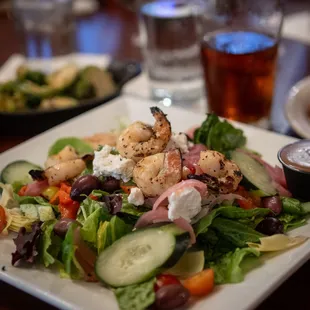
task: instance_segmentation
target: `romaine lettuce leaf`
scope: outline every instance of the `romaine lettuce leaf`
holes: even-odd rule
[[[146,212],[151,210],[147,208],[145,208],[142,206],[136,206],[128,202],[128,196],[127,194],[123,194],[122,197],[122,206],[120,212],[120,213],[129,214],[134,216],[138,218]]]
[[[69,228],[66,235],[64,240],[62,243],[62,247],[61,251],[62,253],[62,261],[64,265],[64,269],[60,271],[60,272],[63,277],[69,277],[73,279],[80,279],[84,276],[84,272],[82,268],[78,262],[75,256],[76,246],[74,243],[74,231],[78,228],[78,224],[74,223],[72,223]]]
[[[48,156],[56,155],[57,154],[68,145],[72,146],[76,151],[79,155],[82,155],[93,152],[93,148],[87,143],[81,139],[80,139],[76,137],[67,137],[56,140],[54,143],[50,148],[48,152]]]
[[[55,223],[56,225],[57,220],[50,220],[52,221],[45,222],[42,226],[42,228],[43,234],[41,238],[39,254],[41,260],[45,266],[46,267],[50,267],[48,266],[52,265],[57,262],[57,258],[61,250],[62,243],[62,239],[56,235],[54,234],[53,230]]]
[[[207,113],[207,117],[205,121],[204,120],[200,127],[195,130],[194,135],[194,143],[197,144],[201,143],[202,144],[207,145],[211,142],[209,140],[208,142],[209,133],[212,127],[220,121],[217,115],[212,113],[208,114]]]
[[[305,215],[309,213],[310,213],[309,204],[310,203],[301,203],[298,199],[285,197],[281,197],[283,212],[284,213],[296,215]]]
[[[209,228],[207,232],[199,235],[197,238],[197,241],[195,246],[199,249],[204,251],[205,255],[205,261],[208,262],[213,261],[217,259],[227,253],[235,250],[236,246],[226,239],[225,238],[221,238],[217,232],[212,228]]]
[[[110,226],[111,236],[112,243],[119,239],[125,235],[131,232],[133,228],[132,226],[127,224],[121,219],[117,216],[113,216],[110,222]]]
[[[83,239],[84,240],[94,245],[96,244],[97,238],[97,231],[99,226],[100,220],[102,213],[102,208],[98,208],[86,218],[81,229],[81,235]]]
[[[264,237],[264,235],[245,225],[236,221],[222,218],[218,217],[212,222],[211,227],[215,229],[220,235],[222,237],[228,240],[232,243],[239,247],[246,247],[248,242],[259,242],[261,237]]]
[[[215,114],[212,113],[207,115],[207,118],[202,124],[199,128],[197,128],[194,134],[194,144],[199,144],[200,143],[206,145],[209,149],[218,151],[228,156],[230,151],[232,151],[238,148],[243,147],[246,143],[246,138],[244,135],[242,130],[236,128],[225,120],[221,121]]]
[[[101,223],[97,232],[97,244],[98,254],[116,241],[125,235],[131,232],[133,228],[133,226],[127,224],[121,219],[117,216],[113,216],[110,222],[103,222]]]
[[[208,266],[214,270],[215,276],[215,284],[236,283],[244,281],[244,271],[241,264],[246,257],[249,256],[259,257],[260,253],[258,250],[250,248],[243,248],[241,249],[237,248],[234,252],[230,252],[225,255],[215,262],[209,263]],[[254,266],[254,264],[248,264],[245,269],[250,270],[250,266]],[[258,263],[257,258],[254,262]]]
[[[81,224],[85,224],[84,223],[88,217],[98,209],[101,209],[101,215],[100,219],[103,221],[108,220],[110,220],[112,216],[109,213],[103,202],[97,201],[88,197],[84,200],[83,200],[81,204],[78,212],[77,219]]]
[[[15,195],[15,199],[17,200],[19,204],[31,204],[45,206],[52,206],[47,200],[40,196],[34,196],[36,197],[30,196],[23,196]]]
[[[155,278],[153,278],[146,282],[125,287],[118,288],[114,291],[120,310],[142,310],[146,309],[155,302],[155,295],[154,288]]]
[[[112,244],[112,240],[110,227],[110,223],[107,221],[100,223],[99,228],[97,232],[97,248],[98,254],[106,248]]]
[[[278,218],[283,224],[284,228],[284,232],[288,231],[288,230],[296,228],[302,226],[306,224],[306,219],[305,217],[294,214],[282,213]]]
[[[257,217],[261,217],[266,216],[269,212],[270,214],[270,210],[266,208],[257,208],[249,210],[245,210],[239,207],[231,206],[223,206],[225,207],[220,207],[214,210],[206,216],[199,220],[194,227],[196,235],[207,232],[207,231],[209,227],[212,223],[215,218],[219,216],[224,217],[230,219],[237,219],[235,220],[244,219],[242,220],[249,219],[253,220]]]

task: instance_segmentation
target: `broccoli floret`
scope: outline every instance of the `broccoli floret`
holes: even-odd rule
[[[33,109],[37,108],[40,104],[41,102],[41,98],[35,95],[32,95],[28,94],[26,95],[25,96],[25,104],[28,108]]]
[[[31,81],[36,84],[41,85],[46,85],[46,81],[45,77],[46,77],[44,73],[37,71],[27,71],[24,76],[24,80],[28,80]]]
[[[5,94],[11,96],[15,95],[14,94],[18,89],[18,82],[16,81],[8,81],[0,85],[0,93]]]

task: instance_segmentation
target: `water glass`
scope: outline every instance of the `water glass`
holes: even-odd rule
[[[149,76],[151,96],[155,99],[167,99],[171,102],[191,102],[195,101],[201,96],[202,84],[202,73],[199,52],[199,37],[197,31],[197,20],[199,12],[194,1],[184,0],[158,0],[154,1],[141,1],[140,11],[140,30],[143,43],[143,52],[147,71]]]
[[[75,22],[73,12],[73,0],[13,0],[13,16],[16,24],[16,28],[23,46],[24,52],[28,57],[48,57],[67,54],[73,52],[75,49]]]
[[[256,124],[263,127],[268,127],[268,119],[272,103],[276,68],[276,62],[283,17],[283,12],[278,0],[210,0],[205,2],[204,25],[204,34],[201,47],[201,52],[209,110],[227,118],[243,122]]]

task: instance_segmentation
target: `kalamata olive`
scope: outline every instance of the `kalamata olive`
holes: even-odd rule
[[[112,193],[117,190],[120,189],[120,181],[112,177],[106,177],[106,178],[102,185],[102,190],[106,191],[107,192]]]
[[[95,176],[91,175],[84,175],[75,180],[75,181],[72,186],[70,195],[71,199],[77,201],[81,201],[85,199],[85,197],[80,195],[89,195],[93,190],[97,189],[101,189],[101,183],[99,179]]]
[[[282,209],[282,204],[281,200],[279,196],[274,196],[270,197],[266,197],[262,199],[262,204],[264,208],[267,208],[273,211],[274,214],[277,215],[281,213]]]
[[[190,293],[189,292],[183,285],[179,284],[170,284],[172,285],[167,285],[160,288],[156,293],[156,300],[155,298],[156,309],[164,310],[173,309],[179,307],[183,305],[188,301],[190,297]]]
[[[70,226],[75,220],[68,218],[64,218],[62,219],[61,219],[55,224],[53,229],[55,234],[61,237],[64,237],[66,234]]]
[[[284,230],[284,227],[281,221],[274,217],[267,217],[261,221],[256,227],[256,230],[266,235],[282,234]]]

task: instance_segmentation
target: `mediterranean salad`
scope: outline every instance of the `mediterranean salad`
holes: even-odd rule
[[[290,237],[287,232],[306,223],[310,208],[310,203],[296,200],[287,189],[285,177],[281,168],[266,163],[260,154],[246,148],[246,138],[242,130],[212,114],[208,114],[206,120],[198,127],[187,132],[174,132],[166,115],[157,106],[150,109],[155,120],[152,125],[137,121],[122,130],[97,134],[86,138],[66,137],[58,140],[49,148],[44,167],[22,160],[10,163],[1,171],[0,232],[3,236],[15,231],[16,250],[12,255],[12,265],[17,267],[38,264],[55,270],[61,277],[84,281],[98,282],[113,291],[121,310],[168,309],[189,305],[196,298],[209,296],[216,285],[242,282],[246,271],[258,266],[264,253],[284,250],[301,244],[308,239],[302,236]]]

